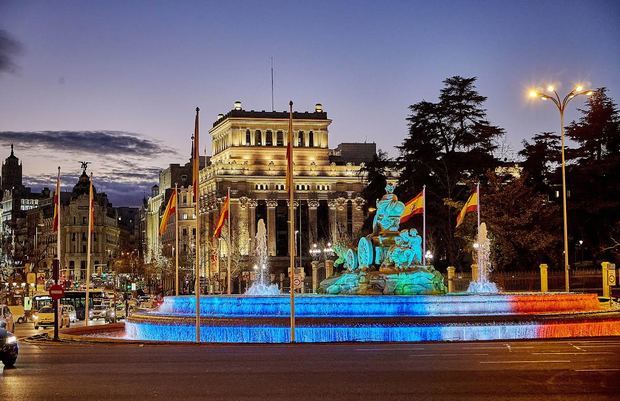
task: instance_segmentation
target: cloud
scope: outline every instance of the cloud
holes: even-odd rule
[[[20,43],[11,37],[9,33],[3,30],[0,30],[0,73],[5,72],[11,73],[15,73],[18,69],[18,67],[13,60],[15,56],[19,55],[22,51],[22,47]]]
[[[156,156],[166,153],[176,154],[174,150],[166,147],[157,142],[134,133],[119,131],[96,130],[98,131],[0,131],[0,144],[16,144],[29,149],[37,148],[48,151],[61,152],[77,152],[100,156],[114,156],[119,157],[128,156],[145,157]]]

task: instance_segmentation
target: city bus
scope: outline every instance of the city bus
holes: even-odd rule
[[[74,291],[70,290],[65,292],[64,295],[59,302],[63,305],[74,305],[76,312],[76,316],[78,320],[84,320],[85,314],[85,307],[86,291]],[[103,290],[90,290],[89,295],[90,300],[89,307],[91,308],[95,305],[109,303],[110,300],[107,293]],[[52,304],[52,298],[47,294],[39,294],[32,297],[32,307],[33,311],[37,311],[43,307]]]

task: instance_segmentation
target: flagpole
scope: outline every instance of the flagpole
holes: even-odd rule
[[[292,124],[293,112],[293,102],[289,101],[289,123],[288,132],[287,173],[289,204],[288,218],[289,220],[289,252],[290,260],[289,264],[290,274],[290,342],[295,343],[295,298],[294,294],[295,290],[295,241],[295,221],[294,206],[293,151],[293,128]]]
[[[61,169],[59,165],[58,171],[56,191],[57,201],[57,217],[58,221],[57,234],[57,252],[59,263],[59,272],[61,269],[61,210],[60,179],[60,173]]]
[[[199,181],[199,110],[197,106],[196,109],[195,126],[194,139],[193,172],[193,181],[194,201],[196,220],[195,251],[195,311],[196,315],[195,320],[196,342],[200,343],[200,268],[200,240],[199,207],[199,195],[198,191]]]
[[[229,186],[227,190],[228,208],[228,224],[227,253],[228,253],[227,258],[227,293],[229,296],[232,292],[231,283],[232,282],[231,277],[231,239],[232,235],[231,226],[231,209],[230,190]]]
[[[91,263],[91,240],[93,228],[93,223],[92,219],[93,211],[93,185],[92,181],[93,177],[92,171],[90,175],[89,194],[89,211],[88,226],[87,249],[86,278],[85,306],[85,326],[89,326],[89,310],[90,278],[91,271],[90,267]]]
[[[422,256],[423,266],[426,266],[426,199],[425,186],[424,184],[422,193],[423,199],[423,252]]]
[[[179,228],[179,221],[178,198],[178,186],[175,182],[175,188],[174,192],[175,200],[175,295],[179,297],[179,240],[178,236]]]
[[[480,185],[478,181],[476,189],[477,195],[477,238],[480,231],[480,200],[481,202],[480,195]],[[479,243],[478,250],[477,261],[478,267],[480,270],[481,252],[481,248]]]

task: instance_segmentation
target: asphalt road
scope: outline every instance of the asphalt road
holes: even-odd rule
[[[148,345],[132,344],[22,343],[20,355],[15,368],[5,369],[0,376],[0,400],[12,401],[65,400],[357,400],[620,400],[620,337],[552,341],[394,344],[217,345]]]

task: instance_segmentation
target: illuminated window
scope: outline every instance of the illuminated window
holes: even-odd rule
[[[304,133],[303,131],[299,131],[298,136],[298,147],[304,147]]]
[[[255,145],[258,146],[262,146],[262,137],[261,132],[260,130],[256,130],[255,133]]]
[[[249,129],[246,130],[245,140],[245,144],[246,146],[250,146],[251,144],[251,134]]]
[[[277,146],[284,146],[283,133],[282,131],[278,131],[277,134]]]
[[[268,130],[267,132],[266,130],[266,134],[265,145],[268,146],[273,146],[273,136],[272,131]]]

